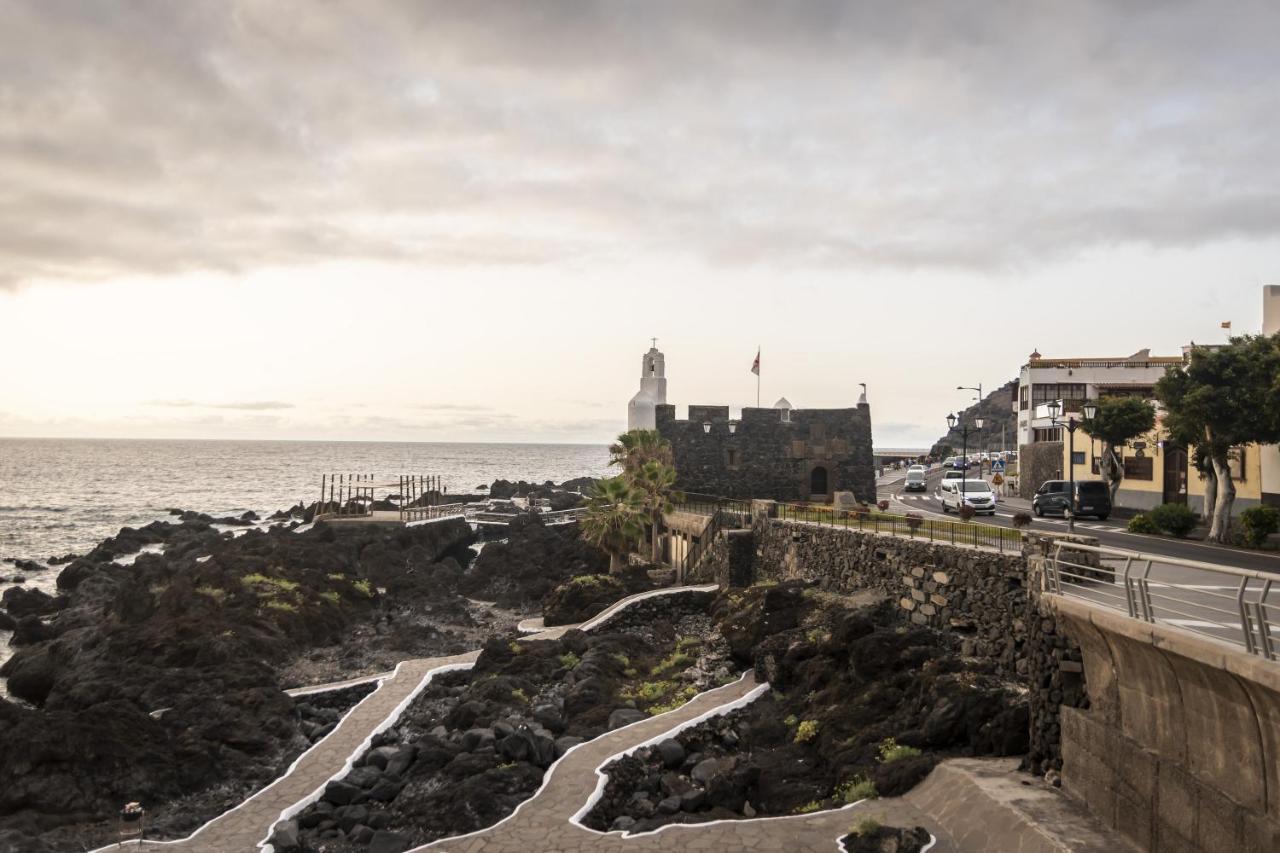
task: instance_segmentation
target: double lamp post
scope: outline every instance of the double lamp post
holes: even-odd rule
[[[1075,483],[1074,433],[1081,424],[1072,414],[1064,421],[1059,420],[1063,404],[1059,401],[1054,401],[1047,404],[1050,420],[1052,426],[1065,428],[1069,436],[1069,443],[1068,464],[1070,485],[1069,489],[1069,501],[1068,528],[1070,532],[1074,532],[1074,521],[1076,513],[1077,501]],[[1097,416],[1098,407],[1094,401],[1087,401],[1081,406],[1085,422],[1093,420]]]
[[[968,424],[961,423],[962,439],[962,452],[960,457],[965,474],[959,482],[962,499],[966,492],[965,483],[967,476],[968,463],[967,452],[967,437],[969,429]],[[952,412],[946,419],[950,429],[954,430],[960,419]],[[981,431],[985,420],[980,416],[973,419],[974,431]],[[979,476],[981,476],[981,465],[979,461]]]

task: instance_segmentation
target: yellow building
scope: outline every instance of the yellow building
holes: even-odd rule
[[[1203,513],[1207,481],[1188,461],[1189,453],[1167,441],[1158,420],[1155,430],[1119,449],[1125,474],[1114,504],[1118,507],[1146,510],[1163,503],[1185,503],[1197,512]],[[1263,453],[1275,448],[1250,445],[1233,451],[1231,468],[1236,489],[1235,513],[1263,502]],[[1103,451],[1102,442],[1093,439],[1081,429],[1076,430],[1074,444],[1074,476],[1077,481],[1102,479],[1097,463]],[[1070,477],[1068,457],[1071,451],[1071,442],[1063,440],[1063,480]]]

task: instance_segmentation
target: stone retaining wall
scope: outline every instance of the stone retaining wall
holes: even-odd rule
[[[1027,686],[1031,719],[1029,770],[1038,774],[1061,768],[1059,706],[1087,707],[1081,649],[1058,629],[1056,619],[1040,603],[1042,554],[1047,551],[1043,537],[1029,536],[1025,555],[959,547],[918,539],[771,519],[771,503],[757,501],[751,530],[731,531],[719,538],[701,567],[701,580],[715,580],[723,586],[741,586],[760,581],[798,578],[813,581],[822,589],[845,593],[874,588],[897,600],[903,619],[955,633],[965,655],[989,659],[998,673]]]

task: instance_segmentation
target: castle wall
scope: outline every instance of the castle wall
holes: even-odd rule
[[[818,496],[830,500],[835,491],[848,491],[867,503],[875,501],[875,480],[869,405],[843,409],[789,409],[790,421],[782,421],[782,410],[745,407],[734,433],[729,433],[729,407],[690,405],[688,420],[676,420],[674,405],[657,405],[655,427],[672,445],[680,490],[736,498],[765,498],[783,501],[809,500]],[[825,489],[813,492],[815,469],[825,470]],[[709,433],[704,430],[705,421],[712,425]]]

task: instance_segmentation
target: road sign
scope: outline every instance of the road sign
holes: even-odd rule
[[[992,470],[995,472],[1003,472],[1005,469],[1005,462],[1002,460],[995,460],[992,464]]]
[[[993,475],[992,480],[993,485],[999,486],[1004,483],[1004,479],[1001,474],[998,472]]]

